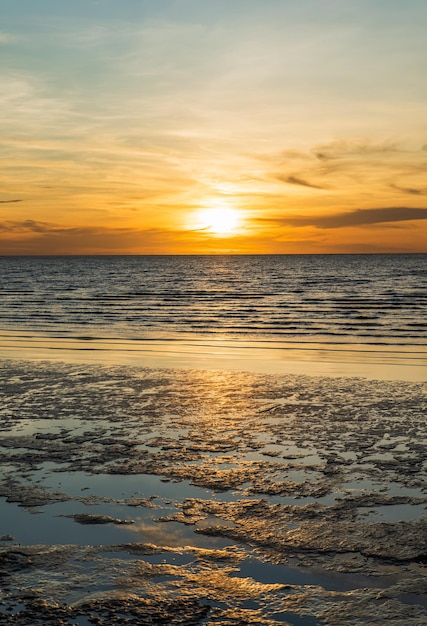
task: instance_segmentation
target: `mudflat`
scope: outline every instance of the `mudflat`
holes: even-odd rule
[[[426,445],[427,383],[419,382],[212,370],[154,369],[93,364],[4,360],[0,362],[0,438],[1,454],[0,511],[0,624],[28,625],[147,624],[296,624],[390,624],[419,625],[427,623],[427,592]]]

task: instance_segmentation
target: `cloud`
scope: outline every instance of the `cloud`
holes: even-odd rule
[[[30,136],[34,136],[35,123],[40,129],[41,133],[53,130],[59,122],[63,122],[69,118],[75,122],[77,118],[70,104],[60,98],[47,81],[27,72],[10,72],[0,73],[0,106],[2,110],[2,117],[3,127],[8,130],[3,132],[3,136],[8,136],[16,134],[22,137],[26,133]]]
[[[392,184],[391,187],[403,193],[405,193],[411,195],[425,195],[426,192],[424,190],[415,188],[408,188],[397,186],[399,185]]]
[[[8,220],[0,223],[0,232],[17,233],[35,232],[40,233],[48,232],[55,228],[55,225],[45,222],[40,222],[32,220],[17,221]]]
[[[349,207],[357,207],[364,199],[367,187],[376,195],[379,204],[388,205],[391,183],[395,183],[395,190],[408,195],[423,195],[423,189],[427,193],[424,182],[426,165],[419,149],[408,142],[404,145],[390,140],[369,141],[365,139],[354,140],[344,139],[322,144],[313,143],[305,152],[285,150],[267,155],[261,153],[260,158],[266,181],[281,181],[287,185],[333,193],[332,201],[336,207],[335,199],[347,197],[345,204]],[[399,181],[406,183],[399,187]],[[348,202],[350,196],[354,201]]]
[[[4,32],[0,32],[0,45],[5,45],[12,44],[18,42],[20,38],[16,34]]]
[[[328,144],[315,147],[312,152],[317,159],[322,160],[336,159],[348,156],[359,156],[401,152],[402,150],[393,142],[387,141],[376,143],[361,141],[355,142],[342,140],[340,141],[335,141]]]
[[[361,209],[330,215],[319,215],[292,217],[292,216],[280,218],[276,223],[284,224],[298,227],[307,226],[312,226],[322,229],[333,229],[360,226],[370,226],[378,224],[418,220],[427,220],[427,208],[397,207],[382,207],[384,208]]]
[[[10,200],[0,200],[0,204],[6,204],[13,203],[17,203],[22,201],[22,199],[14,199]]]
[[[70,227],[48,222],[31,220],[13,221],[0,221],[0,244],[1,254],[47,255],[58,254],[123,254],[142,253],[151,254],[159,251],[165,253],[171,250],[176,254],[185,251],[188,234],[183,231],[178,231],[156,228],[145,229],[128,227],[121,228],[92,226],[82,227]]]
[[[316,189],[324,189],[323,187],[313,184],[301,178],[293,176],[284,176],[278,175],[277,179],[289,184],[301,186]]]
[[[130,227],[126,228],[115,228],[90,226],[86,227],[80,227],[64,226],[50,222],[39,221],[28,219],[19,221],[9,220],[0,223],[0,232],[21,233],[48,233],[52,235],[89,236],[101,236],[108,235],[112,233],[120,235],[131,233],[137,234],[144,233],[158,229],[150,229],[142,230]]]

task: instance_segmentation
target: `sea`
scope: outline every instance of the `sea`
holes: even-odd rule
[[[12,341],[18,344],[55,340],[55,346],[82,346],[91,350],[120,347],[123,352],[152,349],[156,341],[160,345],[231,346],[244,352],[245,348],[269,348],[292,355],[297,349],[301,354],[350,351],[354,354],[387,355],[387,359],[400,358],[417,365],[427,366],[427,254],[349,254],[342,255],[96,256],[0,257],[0,343],[4,347]]]

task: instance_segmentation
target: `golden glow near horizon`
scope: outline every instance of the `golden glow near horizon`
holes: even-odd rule
[[[231,236],[238,231],[241,221],[238,211],[235,210],[226,206],[219,206],[217,207],[203,209],[197,212],[195,217],[196,223],[196,230],[203,230],[208,233],[223,236]]]
[[[76,0],[72,3],[24,0],[3,5],[0,38],[0,146],[3,157],[0,190],[0,254],[88,254],[273,253],[427,252],[427,84],[425,80],[427,9],[426,0],[414,0],[405,4],[387,0],[348,2],[302,0],[297,3],[290,0],[158,0],[152,2]]]

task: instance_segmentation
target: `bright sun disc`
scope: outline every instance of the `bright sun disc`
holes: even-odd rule
[[[233,209],[227,208],[214,208],[210,209],[206,209],[199,212],[197,216],[200,225],[199,228],[217,234],[229,234],[235,231],[239,227],[240,220],[238,212]]]

